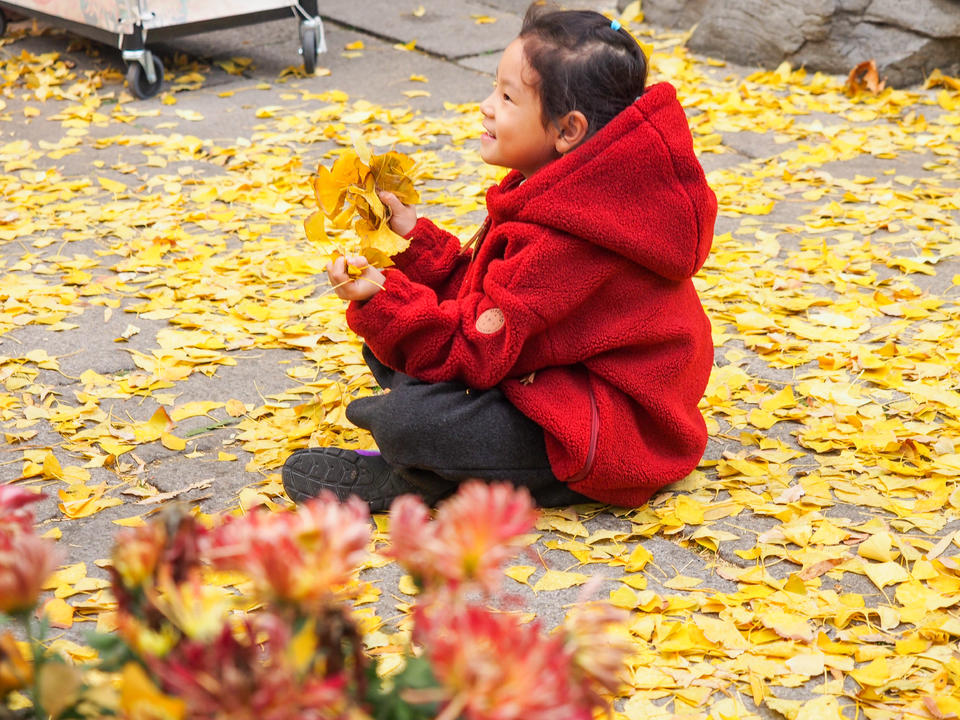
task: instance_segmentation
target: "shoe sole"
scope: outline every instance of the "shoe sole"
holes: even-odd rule
[[[381,483],[375,472],[364,466],[370,458],[358,455],[353,451],[340,448],[311,448],[297,451],[288,458],[281,471],[283,486],[289,498],[297,504],[315,497],[325,490],[332,491],[341,502],[356,494],[369,505],[371,512],[382,512],[388,509],[394,497],[369,499],[362,489],[375,487]],[[390,472],[388,467],[384,472]]]

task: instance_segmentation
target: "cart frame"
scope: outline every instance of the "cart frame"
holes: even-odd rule
[[[76,34],[117,48],[127,66],[127,81],[133,94],[140,98],[147,98],[157,94],[163,82],[163,66],[160,59],[148,49],[147,41],[165,41],[182,36],[259,23],[292,16],[300,17],[299,36],[301,46],[299,50],[307,73],[312,74],[316,67],[317,54],[327,51],[322,21],[318,13],[318,0],[293,0],[287,5],[235,15],[218,17],[200,21],[150,27],[150,21],[156,19],[155,13],[141,11],[133,23],[131,32],[120,32],[54,15],[7,0],[0,0],[0,36],[6,31],[6,19],[4,12],[28,16],[65,29]],[[149,2],[133,0],[141,7]]]

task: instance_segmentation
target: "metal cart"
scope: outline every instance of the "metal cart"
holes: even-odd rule
[[[159,93],[163,80],[164,68],[159,58],[148,49],[147,41],[163,41],[179,36],[256,23],[292,16],[299,18],[299,36],[304,68],[309,75],[314,73],[318,54],[326,51],[323,26],[317,7],[318,0],[145,0],[0,0],[0,37],[6,32],[7,18],[4,12],[36,18],[83,36],[118,47],[127,66],[126,78],[131,91],[139,98],[149,98]]]

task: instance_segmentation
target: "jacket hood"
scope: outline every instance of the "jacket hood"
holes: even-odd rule
[[[666,82],[650,86],[636,101],[576,149],[534,173],[525,183],[521,173],[513,171],[487,193],[487,208],[494,223],[515,221],[535,223],[567,233],[622,255],[664,278],[678,281],[693,276],[704,263],[712,242],[718,204],[692,148],[692,138],[684,111],[678,101],[675,89]]]

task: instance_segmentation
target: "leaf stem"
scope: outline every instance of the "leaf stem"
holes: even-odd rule
[[[356,281],[363,280],[372,284],[383,290],[385,289],[384,286],[377,282],[368,278],[352,278],[336,285],[330,287],[329,289],[334,291],[339,288],[349,284]]]

